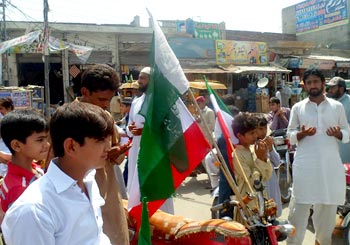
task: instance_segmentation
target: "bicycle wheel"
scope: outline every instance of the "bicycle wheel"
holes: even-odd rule
[[[280,187],[281,197],[282,202],[285,203],[289,202],[291,197],[291,187],[292,181],[291,183],[291,178],[290,174],[285,165],[286,164],[281,164],[277,171],[277,175],[278,181]],[[289,178],[289,182],[288,180]]]

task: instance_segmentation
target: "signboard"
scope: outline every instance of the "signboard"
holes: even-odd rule
[[[317,68],[323,70],[332,70],[335,65],[335,62],[331,60],[321,60],[313,59],[301,58],[299,62],[299,68],[306,68],[304,69],[313,68]]]
[[[336,66],[339,68],[349,68],[350,66],[350,62],[344,61],[338,61],[337,63],[336,61]]]
[[[190,19],[184,20],[177,20],[176,23],[176,28],[177,32],[182,33],[186,33],[191,34],[194,38],[207,39],[211,39],[216,40],[221,38],[220,25],[216,23],[196,22],[189,18]]]
[[[218,65],[224,64],[247,65],[254,64],[265,65],[268,63],[267,48],[267,44],[264,42],[252,42],[224,40],[216,40],[216,61]]]
[[[169,37],[168,42],[170,46],[174,52],[177,58],[196,58],[215,59],[215,40],[203,39],[184,38],[178,37]]]
[[[8,49],[14,46],[24,44],[31,44],[34,40],[38,39],[41,32],[42,31],[35,31],[19,37],[6,41],[0,43],[0,53],[3,53]]]
[[[348,23],[347,0],[327,0],[329,1],[321,0],[308,0],[295,5],[296,19],[296,33],[300,33],[320,29],[324,29]]]
[[[12,90],[0,90],[0,98],[10,97],[12,99],[15,109],[22,109],[26,108],[31,107],[32,98],[31,97],[31,91],[26,90],[28,91],[15,90],[11,91]]]
[[[220,34],[219,24],[214,23],[196,22],[195,23],[195,30],[194,36],[195,38],[208,39],[212,39],[216,40],[221,38],[221,32]]]

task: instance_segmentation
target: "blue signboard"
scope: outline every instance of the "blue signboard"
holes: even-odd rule
[[[347,0],[308,0],[295,5],[296,19],[296,33],[299,33],[313,30],[329,28],[335,26],[347,23],[348,21],[347,4]]]

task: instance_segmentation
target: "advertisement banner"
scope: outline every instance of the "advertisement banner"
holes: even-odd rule
[[[219,24],[214,23],[196,22],[195,23],[195,31],[194,36],[195,38],[208,39],[212,39],[216,40],[221,38],[219,26]]]
[[[17,90],[19,91],[13,90],[14,91],[6,90],[0,90],[0,98],[3,98],[8,97],[12,99],[15,109],[22,109],[31,107],[32,97],[31,91],[27,90],[25,91]]]
[[[308,0],[295,5],[296,19],[296,33],[300,33],[320,29],[324,29],[348,23],[347,0],[327,0],[329,1],[321,0]]]
[[[38,39],[40,34],[41,34],[41,31],[35,31],[19,37],[6,41],[0,43],[0,51],[1,55],[3,53],[10,48],[17,45],[26,44],[30,44],[34,42],[34,40]]]
[[[268,62],[268,58],[266,50],[267,50],[267,44],[264,42],[235,41],[229,40],[216,40],[216,63],[219,65],[223,64],[246,65],[266,65]]]
[[[34,42],[39,35],[41,31],[36,35],[31,33],[24,36],[7,41],[8,43],[2,46],[4,50],[8,49],[10,53],[43,53],[43,44],[39,42]],[[83,46],[74,44],[58,39],[54,37],[50,36],[49,39],[49,47],[51,53],[57,53],[67,48],[69,52],[74,53],[84,64],[87,61],[93,49],[92,47]],[[2,49],[1,42],[0,47],[0,53]]]
[[[184,20],[177,20],[176,23],[176,31],[179,33],[186,33],[191,34],[194,38],[205,39],[209,39],[216,40],[221,38],[220,25],[216,23],[196,22],[189,18],[190,19]]]
[[[180,37],[169,37],[168,42],[175,54],[177,58],[194,58],[215,59],[215,42],[214,40],[204,39],[184,38]]]
[[[319,60],[315,59],[301,58],[299,62],[299,68],[303,68],[306,69],[311,68],[315,68],[323,70],[331,70],[334,68],[335,64],[335,62],[331,60]]]

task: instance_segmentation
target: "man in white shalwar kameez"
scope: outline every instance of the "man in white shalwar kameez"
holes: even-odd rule
[[[141,70],[138,81],[139,85],[139,90],[144,93],[139,97],[133,100],[129,114],[129,120],[127,130],[128,137],[132,137],[132,146],[129,150],[128,157],[128,175],[127,188],[129,196],[129,208],[140,201],[140,196],[135,194],[140,192],[139,189],[139,183],[137,167],[138,155],[140,147],[141,137],[143,127],[145,122],[145,118],[139,113],[141,109],[143,103],[145,99],[145,94],[149,80],[150,71],[150,67],[146,67]],[[161,210],[170,214],[174,214],[174,207],[172,198],[168,198],[164,204],[160,208]],[[155,189],[156,192],[156,186]]]
[[[305,88],[309,95],[309,97],[299,102],[293,106],[287,133],[290,139],[291,144],[297,144],[297,149],[293,164],[293,192],[291,201],[289,207],[290,211],[289,216],[289,221],[295,226],[297,231],[296,236],[287,240],[287,244],[303,244],[304,237],[310,212],[310,207],[313,205],[314,212],[312,217],[315,230],[316,238],[315,244],[330,245],[332,233],[335,225],[336,213],[337,205],[343,204],[345,199],[345,174],[339,152],[338,141],[345,143],[349,140],[349,127],[344,108],[340,102],[328,98],[324,96],[325,79],[322,73],[316,69],[310,69],[305,71],[303,78]]]

